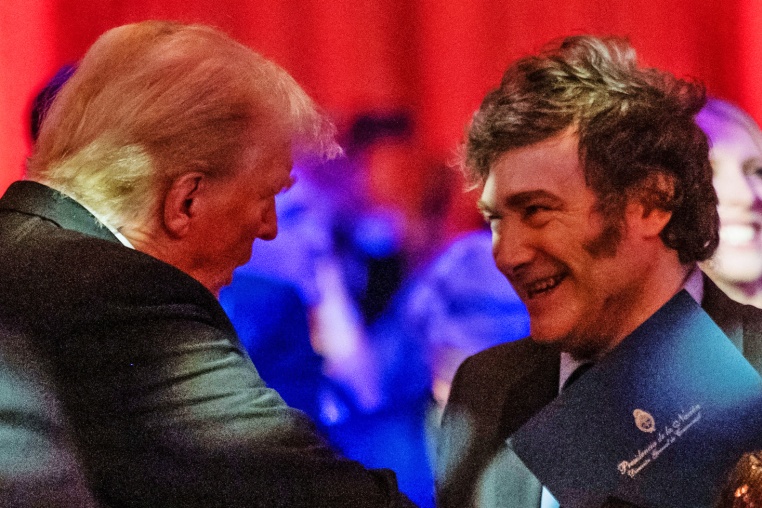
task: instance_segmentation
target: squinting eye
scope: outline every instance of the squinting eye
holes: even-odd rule
[[[548,209],[548,208],[538,205],[530,205],[525,208],[524,213],[525,217],[530,217],[535,215],[540,212],[549,210]]]
[[[542,226],[550,220],[551,216],[552,208],[541,205],[529,205],[523,208],[523,220],[532,226]]]

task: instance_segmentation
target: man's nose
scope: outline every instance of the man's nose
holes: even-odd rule
[[[272,240],[276,237],[278,232],[277,217],[274,201],[263,213],[261,228],[258,237],[264,240]]]
[[[530,262],[534,251],[531,246],[531,241],[530,236],[523,228],[509,225],[507,222],[502,221],[492,232],[492,241],[493,255],[497,267],[505,276],[510,277],[515,274],[517,268],[524,266]]]

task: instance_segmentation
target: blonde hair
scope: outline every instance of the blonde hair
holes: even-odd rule
[[[180,174],[198,170],[213,176],[227,176],[238,170],[238,161],[245,147],[254,144],[262,150],[277,142],[290,141],[296,153],[330,157],[338,153],[333,126],[317,109],[314,103],[286,71],[212,27],[168,22],[148,21],[115,28],[102,35],[91,47],[68,82],[62,88],[46,116],[26,176],[57,189],[88,205],[113,226],[144,220],[156,212],[159,195]]]

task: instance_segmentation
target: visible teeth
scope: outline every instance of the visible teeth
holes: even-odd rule
[[[539,293],[546,291],[553,288],[561,281],[562,277],[560,276],[555,276],[539,281],[527,286],[527,293],[530,298],[533,297]]]
[[[747,244],[753,240],[757,229],[750,225],[730,225],[724,226],[720,229],[720,240],[732,245],[740,245]]]

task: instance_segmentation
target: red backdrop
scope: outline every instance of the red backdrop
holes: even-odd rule
[[[496,84],[507,64],[518,56],[537,49],[549,39],[572,33],[619,34],[629,36],[645,63],[704,80],[712,94],[734,101],[762,121],[762,97],[759,93],[762,71],[762,2],[755,0],[544,0],[302,0],[2,0],[0,10],[0,192],[21,175],[28,148],[28,111],[31,97],[62,63],[76,61],[99,34],[110,27],[139,19],[160,18],[214,24],[284,66],[340,123],[361,111],[405,108],[416,124],[414,138],[378,165],[383,174],[374,176],[376,199],[392,202],[414,215],[423,188],[432,176],[425,173],[430,161],[450,159],[471,113],[487,90]],[[459,210],[472,209],[472,201],[463,198],[456,206],[454,217],[463,217]]]

